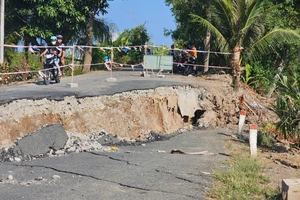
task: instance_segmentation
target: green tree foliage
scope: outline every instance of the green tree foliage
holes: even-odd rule
[[[68,1],[54,0],[49,1],[43,0],[9,0],[6,4],[6,35],[16,32],[21,35],[23,40],[27,43],[36,43],[36,38],[48,38],[52,35],[55,35],[60,33],[64,33],[65,39],[67,41],[74,37],[79,32],[81,23],[83,23],[85,19],[83,15],[75,8],[73,2]]]
[[[289,69],[289,76],[282,76],[278,85],[277,92],[278,94],[277,101],[273,108],[277,115],[279,116],[280,120],[277,124],[277,128],[283,133],[285,139],[290,138],[298,138],[298,143],[300,146],[300,88],[300,76],[299,69],[295,68]]]
[[[144,47],[145,43],[149,42],[150,37],[144,25],[141,25],[129,30],[125,29],[113,43],[113,46],[119,46],[122,48],[128,46],[140,46]],[[118,62],[130,64],[137,64],[142,62],[144,53],[144,49],[140,49],[140,47],[137,51],[132,48],[128,51],[127,52],[123,51],[120,52],[116,51],[115,52],[115,60]]]
[[[166,3],[173,5],[172,11],[179,26],[176,31],[170,32],[175,39],[181,38],[180,32],[187,35],[195,33],[198,34],[198,38],[204,38],[207,29],[211,32],[213,37],[212,41],[213,43],[212,50],[217,46],[223,51],[230,51],[237,46],[244,46],[244,51],[242,55],[243,59],[243,64],[264,59],[264,56],[272,54],[278,55],[284,44],[296,43],[299,42],[300,36],[295,30],[299,25],[299,14],[296,9],[295,5],[296,1],[285,1],[282,3],[279,1],[253,0],[249,1],[241,0],[216,0],[210,1],[211,5],[210,10],[210,20],[207,19],[207,1],[199,1],[193,0],[189,1],[181,0],[166,0]],[[281,20],[280,16],[285,16]],[[188,29],[188,33],[184,32]]]
[[[277,48],[288,42],[294,42],[300,39],[300,35],[295,31],[291,29],[276,27],[275,24],[267,20],[269,16],[273,16],[273,12],[277,11],[281,5],[275,5],[271,4],[267,1],[257,0],[248,1],[232,0],[216,0],[212,2],[214,7],[212,15],[212,22],[210,22],[201,16],[192,14],[193,21],[210,30],[214,35],[221,49],[225,51],[229,51],[239,45],[244,47],[245,51],[242,58],[247,62],[254,60],[270,52],[276,52]]]
[[[111,0],[101,0],[97,1],[93,0],[87,0],[83,1],[79,0],[68,0],[64,1],[60,0],[6,0],[6,35],[17,33],[23,41],[27,44],[31,43],[36,44],[37,42],[37,38],[45,39],[47,40],[51,35],[64,34],[64,42],[67,43],[71,41],[78,41],[79,44],[83,45],[92,46],[94,40],[101,41],[110,41],[111,39],[110,31],[111,27],[105,20],[98,17],[107,13],[108,3]],[[90,68],[92,52],[92,48],[86,48],[85,51],[84,61],[85,63],[84,72],[88,72]]]

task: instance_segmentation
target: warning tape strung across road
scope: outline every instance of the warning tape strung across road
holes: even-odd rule
[[[23,71],[13,72],[5,72],[1,73],[0,71],[0,75],[15,75],[19,74],[36,73],[40,73],[41,71],[45,71],[55,69],[58,67],[53,67],[55,68],[50,68],[38,70]],[[81,66],[92,66],[101,65],[105,65],[106,67],[109,71],[111,70],[109,66],[106,66],[110,64],[110,62],[105,62],[107,63],[103,63],[85,64],[72,64],[61,66],[59,67],[62,68],[69,67],[71,68]],[[112,65],[118,65],[122,67],[125,66],[130,66],[134,71],[134,67],[141,65],[142,65],[142,63],[133,65],[129,64],[124,64],[120,63],[112,62]]]
[[[84,48],[89,48],[100,49],[103,51],[108,50],[112,50],[116,49],[120,52],[122,51],[120,50],[125,48],[129,50],[132,48],[135,50],[140,50],[143,48],[153,47],[156,48],[162,48],[166,50],[172,50],[163,46],[145,45],[134,46],[116,47],[106,47],[88,46],[78,45],[74,45],[72,46],[63,46],[59,48],[76,48],[82,51],[84,51],[83,47]],[[144,67],[142,63],[133,65],[129,64],[125,64],[113,62],[104,62],[106,63],[85,64],[72,64],[61,66],[60,65],[61,68],[68,67],[72,68],[72,70],[75,70],[71,67],[76,66],[89,66],[100,65],[104,64],[106,68],[110,71],[111,70],[109,64],[116,65],[118,65],[122,67],[125,66],[130,66],[134,71],[134,67],[137,66],[141,65]],[[5,45],[0,45],[0,46],[16,48],[29,48],[29,51],[33,53],[35,52],[33,48],[57,48],[57,46],[31,46],[13,45],[3,44]],[[48,70],[55,69],[53,68],[49,69],[45,69],[28,71],[10,72],[0,73],[0,75],[9,75],[18,74],[35,73]],[[224,54],[228,55],[232,53],[225,52],[222,52],[204,51],[196,50],[196,52],[205,53]],[[213,66],[209,66],[209,68],[229,69],[233,69],[231,67]],[[192,64],[187,64],[190,65],[195,66],[204,67],[204,65]],[[185,65],[182,63],[175,62],[171,63],[165,63],[168,64],[181,64]],[[181,50],[179,49],[171,49],[174,50]],[[188,51],[192,51],[187,49],[186,49]]]
[[[125,64],[114,62],[107,62],[103,63],[85,64],[72,64],[61,66],[59,67],[61,68],[70,67],[70,68],[74,67],[83,66],[90,66],[103,65],[110,71],[111,69],[109,65],[112,64],[113,67],[116,67],[113,65],[118,65],[122,67],[125,66],[129,66],[134,70],[135,67],[138,66],[142,66],[144,67],[143,63],[135,64],[134,65],[130,64]],[[0,75],[15,75],[19,74],[36,73],[40,73],[41,71],[45,71],[49,70],[56,69],[56,67],[52,68],[50,68],[38,70],[23,71],[13,72],[8,72],[0,73]],[[177,65],[181,63],[184,67],[186,65],[198,67],[205,67],[204,65],[194,64],[188,64],[176,62],[172,62]],[[221,66],[208,66],[209,68],[226,69],[232,69],[231,67]],[[162,64],[172,64],[173,63],[163,62]],[[74,70],[73,68],[72,70]]]
[[[205,65],[194,64],[190,64],[186,63],[187,64],[182,63],[174,62],[174,64],[182,64],[184,67],[186,65],[198,67],[205,67]],[[208,66],[208,68],[212,68],[225,69],[233,69],[231,67],[223,66]]]
[[[19,74],[34,73],[39,73],[41,71],[45,71],[55,69],[58,67],[54,66],[56,67],[44,69],[38,70],[23,71],[13,72],[8,72],[0,73],[0,75],[12,75],[16,74],[14,75]],[[60,66],[60,68],[64,68],[70,66],[68,65],[63,65],[65,66]]]
[[[43,69],[37,70],[24,71],[12,72],[8,72],[0,73],[0,75],[8,75],[19,74],[34,73],[39,73],[41,71],[45,71],[55,69],[58,67],[54,67],[52,68]],[[70,68],[78,66],[84,66],[89,65],[91,66],[104,64],[106,63],[97,63],[95,64],[72,64],[61,66],[59,67],[61,68],[70,67]]]
[[[233,53],[228,52],[223,52],[207,51],[200,50],[184,49],[180,49],[176,48],[172,49],[168,48],[165,48],[161,46],[149,45],[150,46],[156,48],[162,48],[166,50],[175,50],[180,51],[184,50],[189,51],[193,51],[201,53],[207,53],[218,54],[229,55]]]
[[[174,64],[178,65],[180,64],[184,66],[188,66],[186,65],[200,67],[205,67],[205,65],[195,64],[186,63],[174,62],[173,63],[169,62],[161,62],[162,65],[167,64]],[[224,66],[208,66],[208,68],[212,68],[227,69],[232,69],[232,67]]]
[[[120,52],[124,48],[129,50],[133,48],[133,49],[137,51],[138,49],[140,50],[143,48],[153,47],[156,48],[162,48],[165,50],[172,50],[181,51],[184,49],[180,49],[174,48],[176,49],[166,48],[162,46],[148,45],[131,46],[117,47],[105,47],[91,46],[79,45],[76,45],[72,46],[60,46],[60,48],[71,48],[75,47],[83,51],[85,50],[82,48],[87,48],[100,49],[104,51],[107,50],[117,49]],[[5,47],[20,48],[42,48],[56,48],[56,45],[55,47],[49,46],[28,46],[16,45],[12,45],[4,44],[3,46]],[[228,52],[221,52],[211,51],[195,50],[196,52],[201,53],[205,53],[216,54],[229,55],[233,53]],[[190,49],[185,49],[183,50],[190,51],[194,51]],[[0,45],[1,47],[2,45]]]

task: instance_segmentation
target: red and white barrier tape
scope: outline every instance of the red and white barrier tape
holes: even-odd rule
[[[93,46],[79,45],[75,45],[73,46],[62,46],[59,48],[71,48],[75,47],[81,50],[81,51],[85,51],[84,50],[83,48],[87,48],[100,49],[103,51],[108,50],[117,49],[120,53],[122,48],[126,48],[129,50],[133,48],[136,52],[139,48],[140,52],[142,48],[146,48],[150,47],[157,48],[162,48],[165,50],[172,50],[181,51],[184,49],[177,49],[166,48],[162,46],[149,45],[145,46],[146,45],[133,46],[115,47],[101,47]],[[20,48],[33,48],[31,47],[40,48],[51,48],[51,46],[32,46],[16,45],[12,45],[4,44],[3,46],[5,47]],[[196,50],[196,52],[201,53],[207,53],[219,55],[217,54],[229,55],[233,53],[228,52],[222,52],[210,51]],[[194,50],[188,49],[185,50],[188,51],[192,51]],[[0,45],[1,47],[2,45]],[[53,48],[55,48],[54,46]]]
[[[53,67],[55,68],[50,68],[38,70],[23,71],[13,72],[0,72],[0,75],[7,75],[20,74],[33,73],[37,73],[41,71],[45,71],[50,70],[57,68],[58,67]],[[60,68],[64,68],[69,66],[67,65],[63,65],[65,66],[60,66]]]
[[[187,64],[182,63],[174,62],[174,64],[180,64],[185,65],[196,66],[197,68],[197,66],[201,67],[205,67],[205,65],[194,64],[190,64],[186,63]],[[231,67],[223,66],[209,66],[207,67],[212,68],[227,69],[233,69]]]

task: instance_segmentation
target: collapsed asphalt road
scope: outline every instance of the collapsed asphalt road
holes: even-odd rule
[[[156,199],[161,200],[205,199],[205,193],[208,188],[212,186],[212,174],[214,170],[220,167],[225,167],[222,162],[226,158],[224,150],[224,129],[213,129],[215,130],[195,131],[181,134],[164,141],[159,141],[139,146],[120,146],[118,151],[110,152],[91,152],[75,153],[59,157],[49,157],[35,160],[28,162],[5,162],[0,164],[0,193],[1,199],[17,200],[21,199],[32,200],[55,200],[62,199],[66,200],[83,199],[91,200],[102,199],[138,200],[143,199],[152,200]],[[186,152],[207,152],[202,155],[171,154],[172,149],[177,149]]]

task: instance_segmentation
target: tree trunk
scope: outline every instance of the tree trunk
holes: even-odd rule
[[[240,79],[243,68],[240,65],[240,54],[243,49],[243,47],[239,46],[235,46],[233,50],[232,64],[233,74],[233,82],[234,90],[237,91],[239,90],[240,84]]]
[[[209,54],[210,49],[210,45],[211,33],[208,31],[207,30],[206,37],[206,38],[204,42],[204,47],[205,51],[209,51],[208,52],[204,54],[204,71],[202,72],[206,73],[208,71],[209,67],[209,60],[210,52]]]
[[[204,68],[203,72],[204,74],[208,72],[209,68],[209,60],[210,52],[209,54],[210,48],[210,46],[211,34],[209,30],[207,30],[206,35],[206,37],[204,43],[204,47],[205,51],[206,51],[208,52],[204,54]],[[208,22],[209,21],[211,21],[211,4],[209,0],[208,2],[208,6],[206,12]]]
[[[277,70],[277,74],[275,75],[273,83],[270,90],[269,91],[267,97],[270,98],[276,88],[277,83],[283,70],[285,61],[286,61],[288,55],[289,49],[286,49],[280,63],[278,68]]]
[[[90,16],[87,23],[86,28],[86,34],[87,32],[86,41],[86,45],[88,46],[92,46],[93,34],[93,23],[94,17],[93,13],[90,13]],[[84,62],[83,73],[87,73],[90,72],[91,63],[92,61],[92,48],[85,48],[84,58]]]

